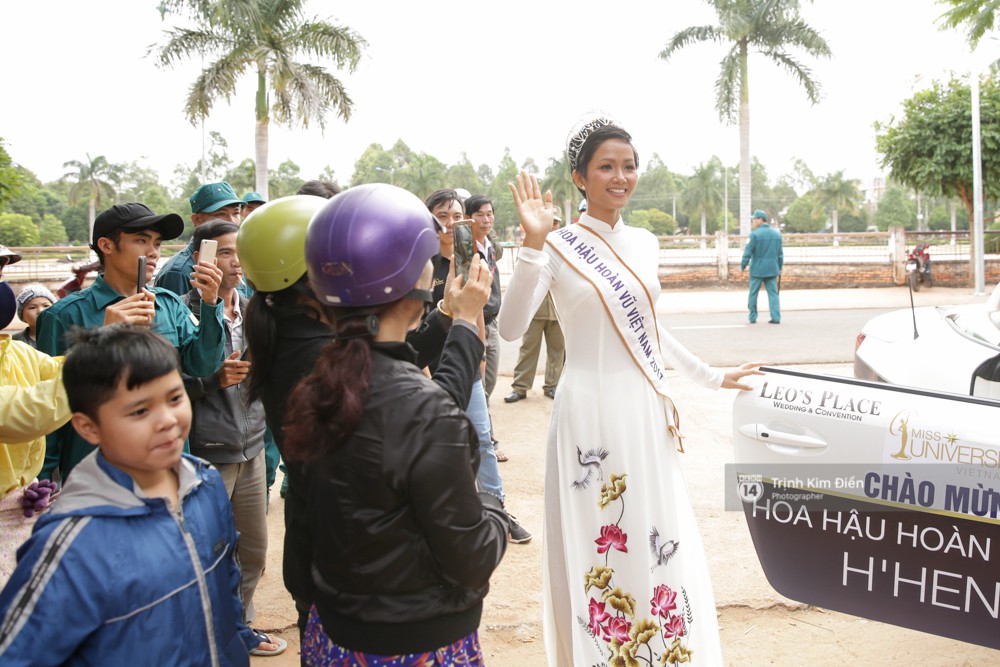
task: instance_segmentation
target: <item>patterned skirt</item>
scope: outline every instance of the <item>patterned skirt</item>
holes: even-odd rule
[[[325,632],[315,606],[311,607],[300,653],[304,664],[310,667],[482,667],[484,664],[482,652],[476,631],[457,641],[433,651],[389,656],[353,651],[333,643]]]

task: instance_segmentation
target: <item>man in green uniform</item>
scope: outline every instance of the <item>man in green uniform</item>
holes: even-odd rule
[[[175,238],[183,232],[184,221],[176,214],[156,215],[143,204],[129,203],[114,206],[98,215],[95,221],[92,247],[101,262],[101,274],[90,287],[70,295],[42,313],[38,320],[38,349],[52,356],[63,355],[66,349],[65,335],[71,327],[90,328],[117,323],[125,323],[149,327],[168,340],[179,351],[184,372],[195,377],[210,375],[220,367],[224,356],[224,336],[221,304],[217,296],[223,273],[213,264],[199,263],[193,267],[189,284],[201,290],[203,302],[200,324],[177,295],[166,289],[148,286],[160,255],[160,242]],[[68,424],[47,437],[45,462],[39,478],[50,479],[57,467],[63,480],[80,460],[93,450]],[[139,257],[145,257],[145,274],[140,277],[138,271]],[[139,289],[140,280],[145,284]]]

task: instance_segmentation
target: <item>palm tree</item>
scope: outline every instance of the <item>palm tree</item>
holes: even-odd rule
[[[838,212],[841,207],[855,212],[862,197],[859,188],[859,181],[855,179],[844,179],[844,171],[829,174],[820,180],[813,192],[815,200],[815,211],[830,210],[835,245],[839,243],[836,237],[839,231],[838,226]]]
[[[69,191],[69,202],[75,206],[84,196],[88,199],[89,226],[88,241],[92,239],[97,208],[102,206],[102,202],[105,197],[112,200],[116,199],[117,193],[115,188],[110,181],[120,182],[122,169],[120,165],[111,163],[102,155],[92,158],[86,153],[86,161],[73,160],[65,162],[63,167],[72,170],[64,174],[61,180],[75,180]]]
[[[696,212],[700,212],[701,228],[701,237],[707,236],[707,217],[710,212],[714,214],[723,203],[723,185],[719,177],[718,165],[714,160],[706,164],[701,164],[687,180],[681,194],[682,205],[690,216]],[[704,237],[701,242],[702,248],[707,247]]]
[[[718,14],[719,26],[693,26],[677,32],[659,54],[660,59],[666,60],[683,47],[696,42],[710,41],[730,45],[720,64],[720,73],[716,82],[716,108],[722,121],[733,124],[738,110],[740,136],[740,235],[748,236],[751,210],[750,108],[748,65],[748,53],[753,49],[787,70],[805,89],[808,98],[814,105],[820,99],[819,85],[812,77],[811,71],[788,52],[787,47],[798,47],[813,56],[830,56],[830,49],[818,32],[803,21],[798,14],[799,0],[708,0]]]
[[[551,190],[553,197],[553,201],[563,207],[563,219],[571,222],[574,218],[575,210],[572,203],[579,198],[579,194],[572,180],[568,159],[564,156],[560,158],[551,158],[540,181],[542,191]]]
[[[303,13],[304,0],[218,0],[214,2],[176,0],[162,3],[161,12],[173,5],[192,14],[196,24],[195,28],[176,28],[166,32],[167,43],[150,47],[160,66],[167,67],[194,55],[204,56],[209,61],[191,87],[183,110],[192,124],[207,117],[219,97],[228,101],[236,91],[237,82],[243,74],[255,74],[257,78],[255,144],[256,190],[267,198],[268,194],[268,128],[272,117],[278,124],[291,125],[297,120],[305,129],[313,119],[324,129],[327,114],[332,112],[346,121],[350,119],[353,103],[342,82],[321,66],[295,60],[299,56],[331,59],[338,68],[354,72],[366,42],[350,28],[334,25],[324,20],[309,20]]]

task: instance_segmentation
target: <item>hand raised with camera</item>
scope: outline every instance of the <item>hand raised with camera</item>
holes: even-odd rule
[[[493,277],[488,265],[482,262],[478,253],[471,259],[468,282],[464,282],[461,275],[452,280],[449,290],[450,302],[450,311],[453,316],[453,320],[463,320],[471,324],[476,325],[477,316],[481,316],[484,308],[490,296]]]
[[[218,291],[221,285],[223,274],[221,270],[215,265],[214,260],[212,263],[201,261],[194,265],[190,283],[192,287],[200,290],[202,301],[209,305],[214,305],[218,299]]]

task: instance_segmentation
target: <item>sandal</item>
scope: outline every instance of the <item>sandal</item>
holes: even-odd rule
[[[287,641],[279,637],[271,638],[266,633],[256,630],[252,630],[259,641],[258,646],[249,650],[249,654],[253,656],[264,656],[266,657],[279,655],[287,649]],[[264,649],[259,647],[259,643],[268,643],[277,646],[273,649]]]
[[[495,448],[496,457],[498,462],[505,462],[509,460],[509,457],[500,450]]]

